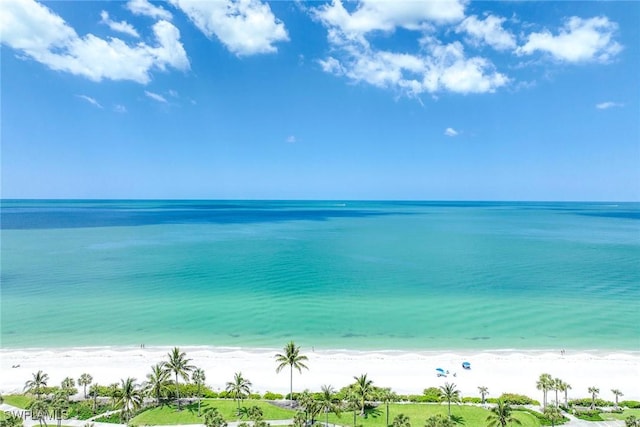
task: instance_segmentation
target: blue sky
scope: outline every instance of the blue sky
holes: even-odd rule
[[[105,2],[3,0],[0,4],[1,56],[2,198],[146,198],[506,200],[640,200],[640,1],[470,2],[460,0],[312,2],[242,0],[149,2],[145,0]]]

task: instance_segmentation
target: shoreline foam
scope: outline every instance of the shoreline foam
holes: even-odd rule
[[[423,389],[433,386],[438,387],[446,382],[455,383],[463,396],[478,396],[478,386],[489,388],[490,397],[496,397],[505,392],[521,393],[541,401],[542,393],[535,388],[539,374],[548,373],[570,384],[569,399],[589,397],[588,387],[595,386],[600,388],[599,398],[614,400],[611,389],[620,389],[624,394],[621,400],[640,400],[640,351],[599,350],[589,351],[568,349],[563,356],[559,350],[452,350],[434,351],[384,350],[370,351],[337,349],[327,350],[301,348],[301,352],[307,356],[309,369],[300,374],[294,371],[294,391],[319,390],[322,385],[329,384],[338,389],[353,382],[353,377],[366,373],[376,386],[389,387],[399,394],[421,394]],[[143,382],[152,365],[164,360],[171,347],[94,347],[15,349],[0,349],[0,393],[20,392],[33,373],[41,369],[49,375],[49,385],[57,385],[67,376],[77,379],[82,373],[90,373],[98,384],[107,385],[128,377],[135,377],[139,383]],[[191,363],[205,370],[208,385],[214,390],[223,390],[235,372],[240,372],[253,383],[252,390],[261,393],[268,391],[286,394],[289,390],[288,373],[276,373],[274,356],[281,349],[196,346],[182,346],[180,350],[185,351]],[[442,368],[451,372],[447,378],[436,377],[435,368]],[[460,365],[464,361],[471,362],[471,370],[463,370]],[[552,391],[548,399],[556,398]]]

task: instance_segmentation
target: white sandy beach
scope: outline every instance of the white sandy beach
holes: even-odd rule
[[[497,397],[504,392],[521,393],[541,401],[541,393],[536,388],[536,381],[541,373],[548,373],[570,384],[569,399],[589,397],[588,387],[595,386],[600,389],[600,398],[614,400],[611,389],[620,389],[624,394],[623,399],[640,400],[640,352],[596,352],[568,351],[562,356],[559,351],[507,351],[467,352],[321,351],[302,348],[302,353],[307,355],[309,369],[300,374],[294,371],[294,391],[320,390],[321,385],[329,384],[338,389],[352,382],[354,376],[366,373],[376,386],[390,387],[397,393],[421,394],[424,388],[453,382],[464,396],[478,396],[478,386],[488,387],[491,396]],[[142,383],[152,365],[166,359],[170,347],[138,348],[106,348],[0,350],[0,393],[20,392],[32,373],[41,369],[49,375],[49,385],[58,385],[67,375],[77,379],[82,373],[90,373],[98,384],[107,385],[132,376]],[[181,347],[193,364],[205,370],[207,385],[216,390],[223,390],[235,372],[239,371],[253,383],[252,390],[262,393],[267,391],[287,393],[289,386],[289,371],[276,374],[274,356],[279,350],[200,347]],[[435,368],[442,368],[451,372],[447,378],[437,378]],[[471,370],[463,370],[460,365],[464,360],[471,363]]]

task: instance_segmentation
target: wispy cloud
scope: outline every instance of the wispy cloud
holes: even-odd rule
[[[458,135],[459,133],[459,131],[457,131],[454,129],[450,127],[449,127],[445,129],[444,134],[445,135],[450,137],[454,137]]]
[[[79,98],[82,99],[92,105],[98,108],[103,108],[101,104],[95,99],[86,95],[75,95]]]
[[[140,37],[139,34],[133,26],[125,21],[116,22],[110,19],[108,12],[103,10],[101,13],[101,19],[100,23],[107,25],[111,30],[119,32],[130,35],[133,37],[138,38]]]
[[[164,103],[168,103],[167,99],[161,95],[153,92],[147,91],[145,91],[145,95],[151,99],[158,102]]]
[[[597,104],[596,103],[596,108],[601,110],[613,108],[617,107],[621,107],[625,104],[615,102],[607,101],[608,102],[604,102]]]
[[[152,4],[146,0],[130,0],[126,6],[133,14],[147,16],[157,19],[172,20],[172,14],[163,8]]]
[[[287,137],[286,140],[287,143],[294,143],[298,142],[298,140],[295,135],[291,135]]]
[[[113,109],[115,112],[120,113],[126,113],[127,111],[126,107],[125,106],[120,104],[116,104]]]

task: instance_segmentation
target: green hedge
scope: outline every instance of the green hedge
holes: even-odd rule
[[[626,407],[632,409],[640,409],[640,401],[629,400],[625,400],[620,402],[619,401],[619,406],[624,407]]]
[[[582,420],[591,421],[604,421],[604,419],[600,416],[600,412],[597,410],[577,410],[573,412],[573,415]]]
[[[591,407],[593,400],[590,398],[584,398],[580,399],[569,400],[569,405],[572,406]],[[605,407],[614,406],[613,402],[600,399],[595,399],[595,406],[600,407]]]
[[[536,400],[524,395],[512,393],[503,393],[500,397],[496,398],[489,398],[485,400],[489,403],[497,403],[498,400],[502,400],[502,401],[511,405],[540,405],[540,403]]]

